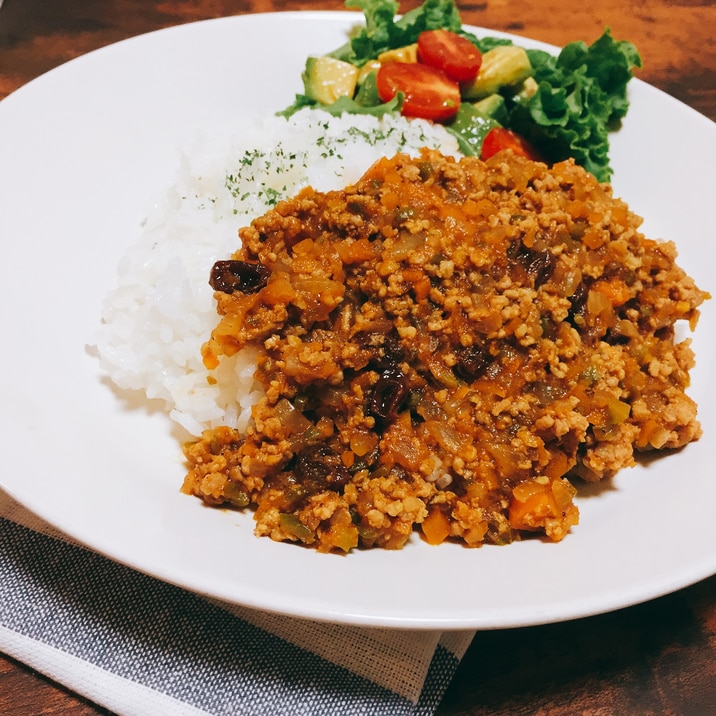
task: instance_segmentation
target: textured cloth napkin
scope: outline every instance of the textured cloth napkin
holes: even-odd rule
[[[0,488],[0,650],[115,713],[123,715],[282,714],[395,716],[434,713],[474,633],[470,632],[402,631],[324,624],[259,612],[211,600],[162,582],[107,559],[67,538],[16,503]]]

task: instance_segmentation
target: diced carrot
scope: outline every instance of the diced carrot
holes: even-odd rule
[[[213,370],[217,368],[219,364],[219,360],[217,356],[213,350],[206,344],[201,349],[203,362],[205,367],[209,370]]]
[[[346,264],[356,264],[371,260],[376,256],[372,242],[365,238],[361,238],[352,242],[344,241],[336,246],[337,251],[342,261]]]
[[[606,311],[610,311],[613,305],[609,296],[606,290],[601,290],[604,284],[596,284],[594,288],[589,291],[587,298],[587,309],[590,314],[596,315]]]
[[[644,448],[649,442],[650,436],[655,433],[659,426],[657,422],[651,418],[648,418],[642,426],[639,434],[635,443],[636,448]]]
[[[422,523],[421,527],[427,542],[432,545],[437,545],[443,542],[450,534],[450,520],[440,508],[433,508],[429,513]]]
[[[294,300],[296,296],[296,292],[286,275],[277,274],[268,284],[263,291],[261,299],[264,303],[268,305],[287,304]]]
[[[431,283],[429,277],[424,276],[421,280],[414,285],[414,290],[416,298],[418,301],[425,299],[429,296],[431,288]]]
[[[597,291],[607,296],[613,306],[620,306],[627,302],[631,297],[631,291],[623,280],[615,278],[608,281],[600,281],[595,287]]]
[[[581,239],[581,242],[590,249],[595,250],[602,246],[604,244],[605,238],[602,230],[595,227],[591,227],[584,233]]]
[[[429,295],[431,288],[430,280],[423,270],[418,268],[414,268],[412,269],[405,269],[403,272],[403,278],[412,285],[415,296],[417,300],[423,300]]]
[[[544,473],[551,479],[555,479],[560,477],[566,473],[570,466],[568,457],[563,451],[557,451],[552,454],[550,461],[544,469]]]
[[[511,502],[509,509],[509,522],[513,529],[524,530],[534,530],[544,525],[546,519],[556,517],[559,513],[552,493],[543,487],[543,489],[534,491],[523,500],[515,497]]]
[[[577,199],[572,201],[567,205],[566,210],[572,217],[576,219],[585,217],[587,213],[587,207],[584,201],[580,199]]]

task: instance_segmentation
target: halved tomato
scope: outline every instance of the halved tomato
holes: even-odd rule
[[[477,47],[464,37],[445,29],[422,31],[418,37],[418,58],[421,63],[442,70],[451,79],[457,82],[466,82],[474,80],[478,73],[482,63],[482,56]]]
[[[389,62],[381,66],[377,73],[376,82],[378,93],[382,102],[389,102],[399,92],[404,93],[403,115],[438,121],[450,119],[457,113],[460,105],[460,89],[458,84],[450,79],[440,70],[423,64],[415,63]]]
[[[501,127],[495,127],[485,136],[481,150],[481,159],[487,159],[495,155],[500,151],[507,149],[521,156],[537,161],[542,161],[541,157],[535,148],[523,137],[511,130]]]

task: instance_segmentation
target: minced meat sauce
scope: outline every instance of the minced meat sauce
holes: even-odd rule
[[[243,248],[211,269],[220,320],[202,352],[208,369],[246,346],[260,348],[257,377],[266,389],[246,436],[228,427],[210,430],[184,448],[190,466],[182,489],[210,504],[254,508],[257,534],[311,545],[321,551],[348,551],[356,546],[400,549],[418,526],[431,545],[451,538],[471,546],[514,541],[529,531],[559,541],[579,519],[572,479],[599,480],[635,463],[634,452],[682,446],[700,436],[695,404],[685,393],[694,359],[688,341],[675,342],[674,323],[682,318],[695,327],[699,306],[708,296],[676,265],[674,244],[645,238],[638,230],[641,221],[611,191],[571,161],[549,167],[505,153],[485,162],[471,157],[458,161],[426,150],[418,159],[401,155],[377,162],[356,184],[341,191],[319,193],[308,188],[240,231]]]

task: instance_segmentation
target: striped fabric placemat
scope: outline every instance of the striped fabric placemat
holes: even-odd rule
[[[394,716],[434,713],[472,637],[474,632],[407,631],[326,624],[261,612],[211,600],[160,581],[112,561],[66,538],[0,490],[0,650],[113,712],[121,715],[244,714],[362,714]]]

